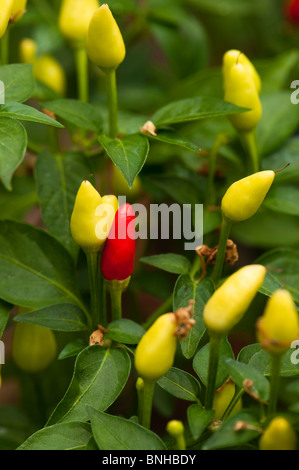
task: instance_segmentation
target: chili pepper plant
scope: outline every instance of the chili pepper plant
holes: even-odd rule
[[[298,1],[246,0],[109,0],[106,5],[94,0],[4,0],[0,2],[0,353],[1,362],[0,415],[0,448],[4,450],[214,450],[298,450],[299,412],[299,361],[297,351],[299,335],[299,185],[299,37]]]

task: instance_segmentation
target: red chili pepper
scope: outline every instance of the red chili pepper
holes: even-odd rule
[[[116,214],[107,240],[105,244],[101,258],[101,269],[103,276],[106,280],[112,281],[115,280],[122,281],[130,277],[133,271],[135,255],[135,215],[132,207],[130,204],[126,203],[119,208]]]
[[[285,9],[286,15],[289,20],[294,23],[299,23],[299,0],[290,0],[286,2]]]

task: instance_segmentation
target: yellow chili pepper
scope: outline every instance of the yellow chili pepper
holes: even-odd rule
[[[0,0],[0,13],[1,11],[0,18],[0,39],[3,37],[6,31],[11,16],[14,3],[14,0]]]
[[[94,13],[89,26],[87,38],[87,51],[91,61],[101,68],[111,70],[116,69],[125,58],[126,51],[122,35],[116,22],[110,10],[108,5],[104,4]]]
[[[281,417],[275,417],[271,422],[260,439],[259,445],[260,450],[296,450],[296,434],[292,426],[285,418]]]
[[[262,85],[260,77],[254,66],[245,54],[238,50],[229,50],[224,54],[223,59],[223,69],[222,67],[224,79],[226,82],[230,70],[234,65],[238,63],[242,64],[245,68],[247,72],[252,78],[255,84],[256,89],[259,95],[260,94]]]
[[[203,315],[205,323],[209,331],[210,336],[215,337],[223,337],[240,321],[260,287],[262,286],[266,272],[266,268],[261,265],[251,265],[241,268],[232,275],[219,287],[208,301],[204,309]]]
[[[253,216],[258,210],[271,186],[275,176],[275,172],[270,170],[255,173],[234,183],[229,187],[222,200],[221,206],[222,212],[226,219],[232,222],[237,222],[246,220]]]
[[[182,422],[177,420],[172,420],[167,423],[166,431],[176,440],[176,446],[177,450],[186,450],[186,444],[184,434],[184,426]]]
[[[14,22],[19,20],[23,15],[26,11],[27,0],[14,0],[13,6],[11,14],[12,20]]]
[[[107,238],[118,206],[118,202],[116,196],[104,196],[103,199],[90,182],[85,180],[81,185],[77,194],[70,224],[72,236],[78,245],[82,247],[85,251],[90,253],[99,251],[101,247]]]
[[[58,94],[64,95],[66,88],[66,78],[64,70],[58,61],[52,56],[47,54],[37,58],[37,45],[32,39],[26,38],[20,42],[20,57],[22,63],[29,63],[33,64],[33,70],[35,78],[42,83],[43,83]]]
[[[276,355],[281,355],[290,347],[291,343],[299,338],[299,318],[294,303],[290,294],[287,290],[279,289],[272,296],[267,303],[264,314],[257,322],[257,335],[262,347],[270,353]]]
[[[214,411],[215,409],[214,420],[221,420],[235,393],[235,385],[229,378],[220,388],[216,390],[214,397],[213,406]],[[241,410],[242,406],[242,398],[236,404],[231,413],[232,415]]]
[[[261,118],[262,112],[262,108],[255,82],[245,66],[238,62],[229,69],[226,72],[224,83],[224,89],[225,91],[224,100],[241,107],[250,109],[250,111],[232,115],[230,119],[233,125],[238,131],[245,132],[250,132],[255,129]]]
[[[81,45],[85,43],[89,24],[93,14],[99,6],[99,2],[96,0],[63,0],[59,16],[59,26],[60,30],[65,37],[76,45],[77,44]]]
[[[37,325],[22,323],[17,323],[14,334],[12,351],[12,355],[15,362],[21,369],[27,372],[34,373],[40,372],[46,369],[54,359],[56,355],[56,342],[54,334],[51,330]]]
[[[175,335],[175,332],[177,328],[177,322],[174,313],[168,313],[159,317],[142,338],[136,349],[135,360],[135,366],[139,376],[144,379],[151,381],[155,381],[166,374],[173,364],[177,345],[177,339]]]

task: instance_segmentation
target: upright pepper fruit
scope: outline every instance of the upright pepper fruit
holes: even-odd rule
[[[160,316],[143,336],[137,347],[135,355],[135,366],[138,376],[142,378],[144,383],[143,394],[143,417],[142,424],[146,427],[150,427],[150,422],[152,399],[156,381],[167,373],[173,364],[177,345],[177,340],[185,338],[195,323],[193,319],[193,301],[190,301],[188,307],[179,309],[174,313],[167,313]]]
[[[270,416],[275,414],[277,405],[280,379],[281,358],[284,352],[290,347],[291,343],[299,337],[299,321],[298,314],[291,296],[288,291],[282,289],[278,289],[267,302],[264,314],[257,322],[257,336],[262,346],[271,356],[270,396],[269,398],[268,413]]]
[[[96,0],[63,0],[59,16],[59,26],[60,30],[65,37],[75,45],[84,45],[87,35],[89,24],[94,13],[99,6],[99,2]]]
[[[261,80],[259,75],[257,71],[252,63],[245,54],[238,50],[229,50],[224,54],[223,59],[223,75],[225,83],[229,80],[230,74],[230,70],[235,64],[240,63],[244,67],[247,72],[252,78],[254,82],[258,94],[260,94],[262,86]]]
[[[122,294],[129,284],[131,275],[134,267],[135,253],[135,215],[132,206],[127,203],[120,207],[116,213],[109,235],[104,247],[100,264],[102,275],[105,280],[106,284],[111,296],[112,315],[115,320],[122,317]]]
[[[102,197],[88,180],[82,182],[77,194],[73,211],[71,218],[71,222],[70,226],[72,235],[77,244],[86,252],[98,252],[107,238],[118,206],[118,202],[115,196],[106,196]]]
[[[36,373],[41,372],[49,366],[55,358],[57,349],[55,337],[53,331],[37,325],[22,323],[17,323],[14,334],[12,352],[13,359],[20,369],[30,373]]]
[[[224,337],[241,319],[263,283],[266,272],[266,268],[261,265],[249,265],[240,269],[230,276],[214,293],[205,306],[203,314],[204,320],[210,335],[217,337]]]
[[[29,63],[33,64],[33,70],[35,78],[42,83],[43,83],[51,89],[60,95],[64,95],[66,88],[66,78],[64,70],[58,61],[52,56],[47,54],[37,58],[37,44],[31,39],[26,38],[21,41],[20,48],[20,56],[22,63]]]
[[[299,25],[299,0],[288,0],[285,4],[285,6],[284,6],[286,18],[295,25]]]
[[[27,0],[14,0],[13,6],[11,14],[11,20],[14,22],[19,20],[23,15],[26,12]]]
[[[271,422],[260,439],[259,444],[259,450],[296,450],[296,434],[292,426],[285,418],[281,417],[275,417]]]
[[[103,4],[94,14],[90,22],[87,38],[87,50],[90,60],[99,67],[105,70],[116,69],[124,59],[126,52],[124,42],[118,26],[107,4]]]
[[[172,420],[167,423],[166,431],[174,438],[176,442],[176,446],[177,450],[186,450],[186,443],[184,435],[184,426],[182,422],[177,420]]]
[[[231,185],[226,192],[222,200],[221,205],[222,213],[226,219],[233,223],[246,220],[253,216],[259,209],[273,182],[275,175],[275,171],[270,170],[255,173],[236,182]]]
[[[213,419],[217,421],[222,419],[224,414],[232,400],[235,394],[235,384],[229,378],[220,388],[216,390],[214,397],[213,405],[213,409],[215,410],[214,418]],[[242,401],[240,398],[229,415],[232,415],[241,410],[242,406]]]
[[[266,307],[264,314],[257,322],[257,336],[263,348],[271,354],[280,355],[290,348],[291,343],[299,338],[299,318],[294,303],[290,294],[287,290],[279,289],[272,296],[268,301]]]
[[[10,20],[14,4],[14,0],[0,0],[0,9],[1,13],[0,18],[0,39],[4,36]]]

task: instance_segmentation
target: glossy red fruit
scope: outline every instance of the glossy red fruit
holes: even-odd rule
[[[133,271],[135,255],[135,215],[132,207],[130,204],[126,203],[118,209],[107,240],[105,244],[101,258],[101,270],[103,277],[107,280],[111,281],[115,280],[122,281],[130,277]]]
[[[292,22],[295,23],[299,24],[299,0],[290,0],[286,2],[285,10],[287,18]]]

